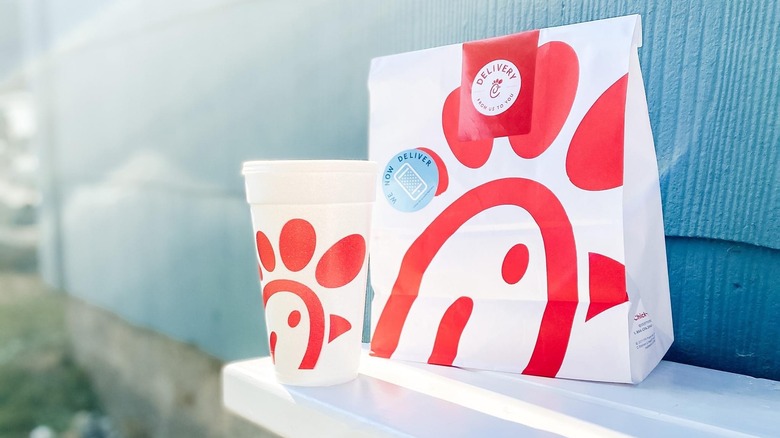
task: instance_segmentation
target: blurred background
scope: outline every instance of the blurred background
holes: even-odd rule
[[[251,227],[239,171],[242,160],[264,158],[366,158],[368,102],[366,83],[370,58],[538,28],[635,13],[643,15],[644,41],[640,54],[660,168],[676,340],[666,359],[780,381],[780,189],[780,4],[774,0],[615,1],[611,0],[378,1],[166,0],[0,0],[0,437],[127,437],[268,436],[222,410],[218,374],[223,362],[267,354]]]

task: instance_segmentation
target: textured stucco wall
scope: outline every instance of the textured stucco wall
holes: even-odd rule
[[[368,64],[371,57],[537,28],[634,13],[644,16],[644,45],[640,52],[660,167],[677,339],[669,358],[705,366],[780,379],[780,350],[773,348],[780,333],[776,316],[780,311],[780,240],[779,147],[780,3],[773,1],[514,1],[247,1],[229,0],[171,1],[133,0],[60,2],[37,0],[24,5],[33,85],[41,111],[39,144],[44,172],[42,270],[51,282],[134,323],[155,329],[227,359],[262,354],[265,349],[249,219],[242,195],[239,162],[252,158],[366,157]]]

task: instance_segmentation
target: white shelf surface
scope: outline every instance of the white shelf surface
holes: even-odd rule
[[[223,402],[228,409],[269,430],[286,437],[531,437],[566,436],[589,437],[629,436],[683,436],[687,438],[718,436],[780,436],[780,382],[663,361],[645,381],[637,385],[586,382],[446,367],[376,358],[363,353],[359,378],[347,383],[329,387],[300,387],[281,385],[276,381],[270,357],[230,363],[223,370]]]

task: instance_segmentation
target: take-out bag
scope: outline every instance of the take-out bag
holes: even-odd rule
[[[616,382],[640,382],[657,365],[673,341],[672,323],[657,164],[637,50],[641,45],[641,17],[628,16],[527,32],[373,59],[369,78],[370,106],[369,158],[381,165],[371,240],[371,284],[373,289],[371,354],[382,357],[544,376]]]

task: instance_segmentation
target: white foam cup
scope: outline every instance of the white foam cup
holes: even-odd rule
[[[255,239],[269,344],[277,378],[281,383],[305,386],[323,386],[346,382],[357,377],[360,356],[367,278],[368,250],[371,215],[378,169],[376,163],[357,160],[288,160],[282,161],[251,161],[243,163],[247,200],[250,206]]]

